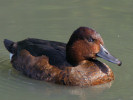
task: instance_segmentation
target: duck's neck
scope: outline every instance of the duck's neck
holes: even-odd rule
[[[69,43],[71,42],[69,41],[66,46],[66,58],[69,63],[74,66],[78,65],[81,61],[85,60],[84,56],[83,56],[85,52],[85,50],[83,53],[84,47],[83,49],[84,45],[81,44],[84,44],[82,42],[84,41],[77,41],[73,43]],[[81,47],[82,46],[82,49]]]

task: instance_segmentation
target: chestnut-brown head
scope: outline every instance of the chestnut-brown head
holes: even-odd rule
[[[98,33],[94,30],[90,28],[86,27],[82,27],[78,28],[78,29],[74,31],[67,44],[66,49],[66,57],[67,61],[73,65],[78,65],[81,61],[86,60],[92,59],[96,59],[97,56],[101,57],[109,61],[117,64],[120,65],[121,63],[120,61],[111,55],[110,54],[103,46],[103,44],[104,44],[102,39],[99,33]]]

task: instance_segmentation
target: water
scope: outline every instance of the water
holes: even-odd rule
[[[132,41],[133,33],[132,35],[133,29],[133,1],[131,0],[97,0],[70,0],[72,1],[64,0],[29,0],[0,0],[0,100],[35,100],[81,100],[133,100],[133,77],[132,79],[133,74],[132,67],[133,63],[132,58],[133,48]],[[2,42],[4,38],[7,38],[16,41],[31,37],[43,39],[63,42],[67,42],[71,34],[75,29],[80,26],[85,26],[93,28],[100,33],[104,40],[106,46],[111,53],[123,61],[123,65],[119,68],[118,66],[101,59],[100,60],[104,62],[110,66],[113,71],[115,75],[115,81],[104,86],[100,86],[87,88],[71,87],[62,86],[45,82],[35,80],[27,78],[17,71],[13,69],[9,61],[9,53],[5,49]]]

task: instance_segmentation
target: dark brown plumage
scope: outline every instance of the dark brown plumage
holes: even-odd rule
[[[90,28],[84,27],[80,27],[73,33],[68,43],[67,44],[58,42],[43,40],[30,38],[19,42],[13,42],[9,40],[5,39],[4,42],[5,46],[9,52],[13,53],[13,58],[12,56],[11,62],[14,68],[29,77],[35,79],[40,80],[44,80],[50,82],[52,82],[65,85],[78,86],[89,86],[101,84],[109,82],[113,80],[114,80],[114,75],[111,69],[106,65],[97,60],[96,59],[97,55],[109,61],[117,64],[120,65],[121,63],[119,60],[110,55],[110,54],[103,46],[103,41],[100,35],[94,30]]]

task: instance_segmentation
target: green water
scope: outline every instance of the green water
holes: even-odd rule
[[[133,100],[133,60],[133,43],[132,45],[133,37],[133,0],[0,0],[0,100]],[[113,71],[115,75],[115,80],[113,83],[103,87],[100,86],[87,88],[71,87],[62,86],[45,82],[35,80],[27,78],[17,71],[13,69],[10,63],[9,58],[9,53],[5,49],[3,45],[3,39],[7,38],[16,41],[31,37],[43,39],[63,42],[67,42],[71,34],[75,29],[80,26],[85,26],[93,28],[100,33],[104,40],[106,48],[114,55],[121,60],[122,60],[123,64],[121,67],[101,59],[100,60],[104,62],[110,66]]]

